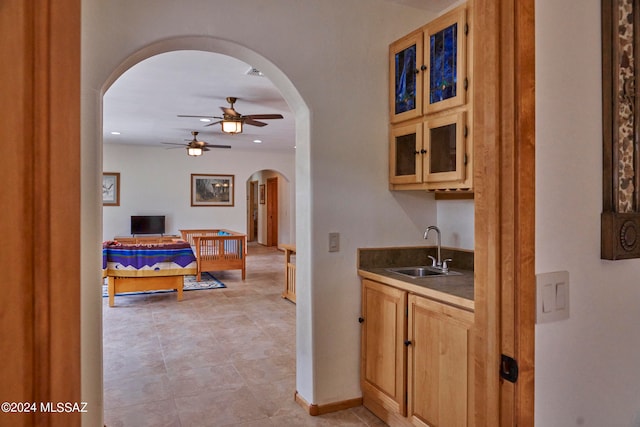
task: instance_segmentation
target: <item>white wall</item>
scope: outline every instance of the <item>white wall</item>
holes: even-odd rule
[[[442,245],[447,247],[471,250],[474,250],[474,200],[439,200],[437,203],[437,222],[442,234]],[[427,243],[432,244],[431,236]],[[455,266],[455,260],[453,260],[453,266]]]
[[[274,0],[263,2],[240,0],[229,2],[196,0],[179,2],[171,0],[140,1],[112,0],[83,0],[83,145],[83,178],[95,183],[102,166],[92,155],[99,144],[101,91],[128,64],[142,59],[159,45],[167,47],[175,40],[193,40],[197,45],[188,47],[230,53],[268,73],[296,114],[296,235],[299,290],[297,309],[297,390],[308,401],[317,405],[359,397],[359,331],[360,293],[356,267],[357,247],[371,246],[423,244],[422,234],[425,227],[436,222],[436,207],[428,195],[395,195],[388,191],[387,101],[388,43],[431,20],[432,14],[380,0],[324,1]],[[341,252],[328,254],[328,232],[341,232]],[[85,200],[82,211],[89,217],[99,217],[101,207]],[[87,279],[83,286],[89,291],[95,285]],[[94,244],[91,239],[84,239],[86,248]]]
[[[247,191],[246,182],[253,173],[266,168],[280,171],[285,176],[294,176],[294,151],[266,151],[258,154],[240,150],[213,150],[199,157],[188,157],[184,150],[167,150],[162,147],[144,147],[121,144],[104,144],[103,171],[120,173],[121,186],[120,195],[120,206],[105,206],[103,210],[103,239],[107,240],[119,235],[130,235],[130,215],[166,215],[166,234],[179,234],[179,228],[223,228],[246,233]],[[190,199],[192,173],[199,174],[211,174],[234,175],[234,207],[192,207]],[[290,187],[283,182],[279,215],[282,220],[290,218]],[[291,223],[282,221],[279,225],[280,236],[287,241],[292,233]]]
[[[570,273],[570,316],[568,320],[536,326],[535,407],[536,425],[541,427],[592,426],[640,426],[640,285],[640,260],[600,261],[600,214],[602,210],[602,158],[600,0],[537,0],[536,5],[536,273],[566,270]]]

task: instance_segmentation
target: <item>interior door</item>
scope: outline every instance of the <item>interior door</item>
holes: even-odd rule
[[[267,210],[267,246],[277,246],[278,242],[278,177],[267,178],[267,192],[266,196]]]
[[[249,198],[247,218],[248,224],[248,242],[257,241],[258,227],[258,181],[250,181],[249,186]]]

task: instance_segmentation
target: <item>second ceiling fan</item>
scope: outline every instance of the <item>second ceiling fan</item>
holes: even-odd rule
[[[257,114],[243,115],[235,110],[234,105],[237,100],[234,96],[225,98],[230,105],[229,107],[220,107],[223,113],[222,117],[218,116],[184,115],[178,115],[178,117],[201,118],[220,119],[204,126],[211,126],[220,123],[222,128],[222,131],[229,134],[235,134],[242,133],[244,123],[245,124],[260,127],[266,126],[268,124],[258,120],[279,119],[283,119],[282,114]]]
[[[198,156],[202,155],[204,151],[210,151],[209,148],[217,148],[230,149],[231,147],[230,145],[226,145],[210,144],[206,142],[196,139],[199,132],[195,131],[191,132],[193,139],[191,140],[184,140],[190,142],[186,143],[176,143],[162,142],[162,144],[171,145],[177,146],[173,148],[185,147],[189,156]]]

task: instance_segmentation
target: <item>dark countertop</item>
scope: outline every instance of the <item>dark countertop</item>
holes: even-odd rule
[[[416,294],[471,310],[474,310],[474,288],[473,253],[469,251],[463,251],[446,248],[441,249],[443,259],[449,258],[453,259],[450,270],[461,273],[457,275],[441,276],[434,276],[422,278],[413,278],[388,271],[387,268],[419,266],[429,265],[427,255],[435,255],[436,249],[432,247],[397,247],[395,248],[359,248],[358,253],[358,273],[361,277],[380,282]]]

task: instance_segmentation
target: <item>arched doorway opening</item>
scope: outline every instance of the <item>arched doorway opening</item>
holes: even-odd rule
[[[281,173],[273,170],[260,170],[252,174],[246,182],[248,199],[247,206],[247,231],[248,241],[267,246],[276,246],[282,244],[295,244],[295,193],[292,188],[294,184]]]
[[[295,154],[295,163],[304,165],[300,170],[309,171],[309,110],[299,93],[284,74],[269,61],[249,49],[227,41],[205,37],[185,37],[177,39],[164,40],[144,48],[130,56],[117,67],[102,86],[100,100],[101,104],[105,93],[113,83],[126,71],[137,63],[160,53],[182,50],[199,50],[225,54],[253,64],[272,77],[273,82],[281,92],[295,116],[295,144],[298,148]],[[299,384],[312,384],[311,360],[300,360],[300,355],[311,354],[308,350],[311,342],[308,338],[297,344],[297,381],[296,390],[308,388]],[[306,236],[298,244],[304,247],[310,245],[310,213],[306,210],[295,222],[290,215],[289,237],[294,238],[294,227],[299,227]],[[92,334],[84,333],[83,338],[84,352],[93,354],[96,349],[101,349],[100,334]],[[95,310],[96,315],[89,316],[92,323],[101,325],[100,312],[96,299],[90,301],[84,301],[84,312]],[[311,329],[310,320],[305,318],[297,321],[296,329],[299,336],[308,337]],[[309,260],[299,259],[298,275],[310,276]],[[101,371],[100,358],[95,357],[82,369],[95,372]],[[300,298],[296,309],[297,313],[310,310],[310,302]],[[296,176],[298,186],[301,182],[306,189],[310,186],[308,172]],[[302,203],[309,206],[309,197],[303,196],[291,203]],[[244,207],[245,199],[244,194],[239,194],[236,200]],[[101,386],[92,382],[92,394],[98,395],[96,388]],[[97,150],[102,150],[102,137],[98,137]],[[239,174],[238,178],[249,175]],[[308,378],[300,378],[300,374]],[[95,180],[99,179],[98,172]],[[86,307],[87,303],[93,307]],[[302,237],[298,232],[298,237]]]

